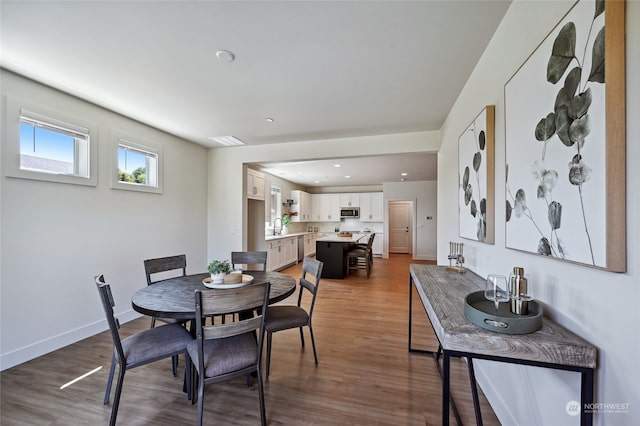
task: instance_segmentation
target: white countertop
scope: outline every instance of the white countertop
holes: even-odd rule
[[[337,234],[333,234],[325,237],[319,238],[315,241],[324,242],[333,242],[352,243],[356,243],[363,238],[367,237],[371,234],[365,233],[353,233],[351,237],[342,237]]]
[[[265,241],[269,241],[273,240],[286,238],[291,237],[296,237],[301,235],[305,235],[317,233],[319,232],[299,232],[297,233],[288,233],[284,235],[266,235],[265,237]]]

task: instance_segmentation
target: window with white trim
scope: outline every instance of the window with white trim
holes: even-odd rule
[[[129,138],[116,136],[115,141],[116,170],[113,171],[112,188],[147,192],[162,193],[161,181],[161,171],[160,150],[155,148],[133,142]]]
[[[13,177],[93,186],[97,186],[97,124],[61,113],[57,105],[50,109],[7,95],[6,112],[7,139],[3,146],[5,157],[5,168],[7,176]]]
[[[21,109],[20,120],[20,169],[37,172],[68,175],[86,178],[90,176],[89,159],[89,130]]]

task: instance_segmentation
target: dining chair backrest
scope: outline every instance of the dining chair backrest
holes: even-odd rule
[[[99,292],[103,307],[112,337],[113,342],[117,355],[120,360],[125,360],[124,353],[119,332],[120,325],[118,320],[114,313],[115,302],[114,301],[111,290],[110,285],[106,283],[103,275],[95,276],[95,282]]]
[[[232,268],[235,269],[237,265],[259,265],[261,271],[266,271],[267,263],[267,251],[245,251],[239,252],[235,251],[231,253],[231,258]]]
[[[297,305],[301,308],[303,296],[303,290],[306,289],[311,293],[312,297],[309,308],[309,316],[311,317],[315,305],[315,301],[323,269],[324,263],[310,257],[306,256],[303,259],[302,275],[299,282],[300,288]]]
[[[270,282],[256,284],[250,284],[233,289],[195,290],[196,336],[198,342],[198,350],[201,355],[204,349],[204,340],[220,339],[259,330],[258,339],[258,350],[257,357],[261,355],[262,339],[264,328],[264,313],[267,309],[269,298]],[[206,325],[206,318],[210,316],[238,312],[251,311],[255,309],[259,313],[255,316],[229,323]],[[204,357],[200,356],[199,362],[204,363]],[[204,371],[204,366],[202,365],[199,371]],[[258,357],[255,362],[258,363]]]
[[[144,261],[144,266],[148,286],[149,285],[162,280],[152,280],[152,275],[159,273],[180,270],[182,271],[182,276],[186,276],[186,254],[179,255],[160,258],[148,259]]]

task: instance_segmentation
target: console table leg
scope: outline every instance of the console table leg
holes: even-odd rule
[[[474,369],[473,364],[473,358],[469,357],[467,359],[467,363],[472,394],[473,399],[476,422],[477,426],[483,426],[482,416],[478,396],[477,385],[475,377]]]
[[[594,369],[586,369],[581,372],[581,426],[591,426],[593,423],[593,411],[590,409],[586,409],[587,406],[593,403],[594,385]]]
[[[450,357],[447,351],[443,351],[442,382],[442,426],[449,426],[449,410],[450,388]]]

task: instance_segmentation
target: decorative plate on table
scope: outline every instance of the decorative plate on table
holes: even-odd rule
[[[217,283],[213,283],[212,278],[208,277],[202,280],[203,285],[208,288],[217,289],[227,289],[238,288],[243,286],[251,282],[254,278],[252,275],[242,274],[242,282],[225,283],[227,282]]]

